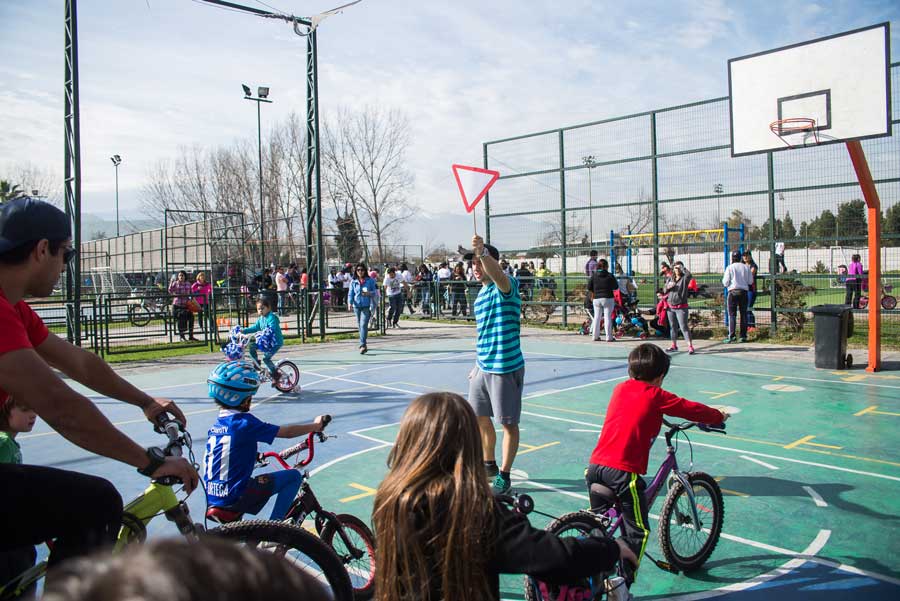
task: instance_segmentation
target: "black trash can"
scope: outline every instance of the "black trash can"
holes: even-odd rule
[[[852,365],[852,355],[847,354],[847,339],[853,332],[853,317],[851,305],[828,304],[811,307],[811,311],[814,316],[815,342],[815,367],[829,369],[849,369]]]

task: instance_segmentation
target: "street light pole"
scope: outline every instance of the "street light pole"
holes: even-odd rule
[[[269,87],[259,86],[257,92],[257,97],[252,97],[252,93],[248,85],[242,84],[245,100],[251,100],[257,102],[258,130],[258,166],[259,188],[259,236],[260,258],[260,266],[261,272],[265,270],[264,204],[263,197],[262,164],[261,139],[261,103],[271,103],[272,101],[267,99],[269,92]]]
[[[720,183],[714,184],[714,193],[717,194],[717,226],[721,226],[720,207],[720,201],[721,195],[724,191],[724,186]]]
[[[122,160],[120,155],[116,154],[111,157],[111,160],[114,165],[115,171],[116,209],[116,235],[118,238],[120,234],[119,205],[119,197],[118,174],[118,166],[121,164]]]
[[[594,242],[593,235],[593,230],[592,217],[593,213],[592,202],[592,170],[596,165],[596,161],[594,155],[590,155],[583,157],[583,164],[587,166],[588,170],[589,188],[589,217],[590,239],[590,245],[592,248]]]

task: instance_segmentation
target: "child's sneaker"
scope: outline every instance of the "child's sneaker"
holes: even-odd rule
[[[695,354],[695,350],[693,346],[692,345],[688,347],[688,349],[689,355],[693,355]]]
[[[677,345],[673,345],[666,349],[666,352],[673,353],[678,351],[678,349]]]
[[[746,337],[741,337],[738,342],[745,343],[748,341]]]
[[[735,338],[728,336],[722,342],[727,344],[735,342]]]
[[[506,493],[510,490],[511,486],[511,480],[506,479],[498,473],[494,480],[492,484],[492,490],[495,495],[501,495]]]
[[[277,387],[278,383],[280,382],[282,375],[283,374],[279,371],[275,371],[277,372],[270,374],[272,381],[271,383],[272,387]]]

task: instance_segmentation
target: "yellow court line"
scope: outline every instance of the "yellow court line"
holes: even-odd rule
[[[431,390],[444,390],[443,388],[439,388],[410,382],[400,381],[395,382],[391,382],[387,385],[394,384],[400,384],[420,388]]]
[[[809,435],[783,446],[783,448],[787,449],[791,449],[806,443],[816,437],[813,435]]]
[[[529,447],[526,450],[517,452],[517,455],[523,455],[528,453],[546,448],[560,444],[559,440],[554,442],[543,444],[545,445],[535,446],[527,445],[523,443],[520,443],[520,447],[521,446]]]
[[[785,378],[783,377],[785,376],[777,376],[773,378],[773,381],[779,381]]]
[[[873,411],[874,414],[882,415],[895,416],[900,417],[900,413],[893,412],[877,411]]]
[[[854,416],[861,416],[867,413],[873,412],[880,405],[872,405],[854,414]]]
[[[738,390],[734,390],[722,393],[717,392],[715,391],[711,391],[701,390],[700,393],[705,394],[712,395],[711,400],[722,398],[726,396],[729,396],[738,392]]]
[[[730,489],[720,488],[722,493],[746,498],[752,496],[748,494],[736,491]],[[720,483],[727,477],[721,476],[713,478],[716,482]]]
[[[345,497],[338,500],[342,503],[345,503],[371,496],[376,494],[377,490],[354,482],[349,483],[350,487],[365,491],[363,493],[351,496]]]
[[[805,442],[807,443],[802,443],[804,444],[818,447],[827,448],[838,450],[844,449],[842,448],[844,447],[818,443],[810,442]]]
[[[523,402],[524,405],[549,409],[557,411],[576,414],[585,415],[596,417],[602,417],[606,414],[598,413],[594,413],[582,411],[561,408],[528,402]]]

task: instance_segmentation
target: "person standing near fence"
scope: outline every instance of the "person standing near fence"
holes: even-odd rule
[[[756,328],[755,316],[753,312],[753,309],[757,295],[757,284],[758,266],[752,257],[751,251],[747,250],[743,252],[742,258],[743,262],[750,267],[752,278],[750,289],[748,291],[748,309],[747,313],[748,329],[752,329]]]
[[[598,266],[598,259],[597,261],[598,252],[595,250],[590,250],[590,257],[585,266],[585,274],[588,280],[589,280],[597,270]]]
[[[398,328],[400,315],[402,314],[404,298],[403,287],[400,276],[394,267],[388,267],[383,284],[388,301],[389,308],[386,320],[386,324],[394,328]]]
[[[600,259],[597,263],[597,268],[588,283],[588,292],[592,295],[593,317],[591,328],[592,341],[600,341],[600,320],[603,319],[605,338],[606,342],[614,342],[614,325],[612,321],[612,314],[615,306],[614,291],[619,287],[616,278],[608,270],[608,263],[606,259]]]
[[[787,269],[784,258],[785,258],[785,243],[781,241],[777,241],[775,245],[775,249],[776,267],[775,266],[776,273],[786,273]]]
[[[188,281],[186,271],[183,270],[178,272],[176,278],[169,286],[168,292],[174,296],[173,302],[173,316],[176,322],[179,335],[182,341],[186,340],[186,332],[188,332],[189,340],[193,341],[197,341],[193,334],[194,324],[194,314],[188,309],[188,303],[191,299],[192,291],[192,284]]]
[[[348,303],[355,313],[358,323],[360,344],[359,348],[360,354],[365,354],[367,350],[367,335],[371,313],[377,293],[377,283],[369,276],[365,263],[358,263],[355,269],[356,274],[351,283],[349,289]]]
[[[463,265],[460,261],[454,268],[451,278],[450,291],[452,316],[459,314],[463,316],[467,316],[468,306],[466,295],[467,291],[467,279]]]
[[[740,251],[733,251],[732,256],[732,263],[725,270],[722,282],[727,290],[728,330],[728,337],[722,342],[729,343],[737,341],[735,337],[736,321],[737,314],[740,313],[740,342],[747,342],[747,318],[748,296],[749,289],[752,282],[752,274],[749,266],[742,262],[742,255]]]
[[[285,303],[288,292],[289,285],[289,281],[286,275],[285,275],[283,267],[279,266],[276,270],[275,279],[275,283],[278,296],[278,314],[283,316],[285,313]]]
[[[695,353],[690,332],[689,321],[688,287],[692,277],[681,262],[676,262],[672,268],[671,275],[665,285],[667,308],[666,313],[670,331],[671,345],[667,352],[678,352],[677,342],[679,328],[688,345],[688,351],[691,355]]]
[[[862,283],[863,269],[860,254],[855,254],[851,256],[851,261],[846,279],[846,283],[845,304],[852,304],[852,308],[859,309]]]
[[[193,298],[200,308],[197,317],[203,330],[205,331],[210,313],[210,306],[209,306],[212,289],[211,283],[207,282],[205,273],[201,271],[197,275],[195,281],[191,287]]]

